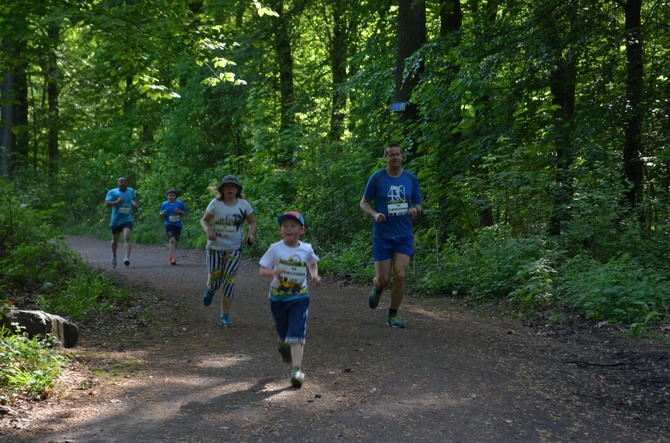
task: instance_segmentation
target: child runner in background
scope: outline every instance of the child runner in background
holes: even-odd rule
[[[178,200],[178,193],[175,189],[171,189],[166,192],[167,197],[166,201],[162,203],[159,214],[164,218],[164,224],[169,244],[169,260],[172,265],[176,265],[176,250],[178,247],[182,226],[182,217],[188,213],[185,205],[181,200]]]
[[[208,240],[206,247],[206,264],[208,272],[207,288],[203,296],[203,303],[205,307],[210,305],[217,290],[222,287],[221,313],[219,319],[220,324],[225,327],[234,327],[229,315],[235,293],[235,284],[238,270],[241,260],[244,236],[243,231],[243,225],[246,220],[248,227],[246,238],[246,243],[252,246],[257,225],[251,205],[243,198],[242,192],[243,188],[238,178],[231,175],[226,175],[217,189],[217,197],[209,203],[200,224],[207,236]]]
[[[283,240],[271,245],[259,261],[260,267],[259,276],[272,279],[269,294],[271,311],[279,341],[278,350],[282,357],[283,361],[292,365],[290,380],[293,387],[301,388],[305,375],[301,370],[306,332],[306,323],[308,315],[309,297],[307,282],[308,272],[315,284],[319,284],[321,280],[318,270],[319,257],[314,252],[311,245],[300,241],[300,235],[305,232],[303,216],[297,212],[286,212],[278,218],[279,230]]]

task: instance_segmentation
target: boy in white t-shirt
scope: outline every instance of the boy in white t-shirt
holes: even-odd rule
[[[305,221],[300,213],[291,211],[285,213],[278,218],[279,230],[283,240],[272,244],[259,261],[260,267],[259,276],[272,279],[269,295],[271,310],[279,342],[279,352],[286,363],[291,363],[292,367],[290,381],[293,387],[301,388],[305,375],[301,370],[308,312],[309,300],[307,281],[308,273],[317,286],[321,281],[318,270],[319,257],[315,253],[311,245],[300,241],[300,235],[305,232]]]

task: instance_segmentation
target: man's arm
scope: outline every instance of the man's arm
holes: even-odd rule
[[[375,211],[371,204],[371,201],[363,197],[360,202],[359,206],[364,212],[372,217],[375,221],[380,222],[384,222],[385,218],[384,214]]]
[[[118,205],[124,202],[124,201],[123,197],[120,197],[116,200],[106,200],[105,203],[105,207],[109,208],[110,207]]]

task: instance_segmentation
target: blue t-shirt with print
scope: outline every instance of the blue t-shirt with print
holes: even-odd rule
[[[120,226],[126,223],[132,222],[132,201],[137,198],[133,188],[128,188],[124,191],[120,191],[119,188],[115,188],[108,191],[105,201],[115,201],[122,197],[124,198],[124,202],[119,205],[112,206],[111,222],[109,226]]]
[[[399,177],[390,177],[385,168],[371,175],[366,186],[363,196],[370,201],[374,210],[385,215],[386,220],[380,223],[373,220],[373,237],[393,239],[413,236],[412,220],[407,212],[413,205],[421,204],[421,197],[420,186],[416,175],[403,169]]]
[[[182,227],[181,215],[175,213],[175,209],[179,209],[185,213],[187,212],[185,204],[180,200],[176,200],[174,204],[170,204],[169,200],[167,200],[162,203],[159,213],[162,213],[165,209],[166,213],[164,219],[164,226],[173,226]]]

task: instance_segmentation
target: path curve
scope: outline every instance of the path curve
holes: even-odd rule
[[[258,278],[258,264],[248,260],[241,265],[236,299],[231,317],[237,326],[225,330],[218,323],[218,296],[209,308],[201,305],[205,276],[203,250],[179,250],[177,267],[168,265],[166,247],[142,245],[134,246],[130,267],[110,268],[108,241],[71,236],[66,240],[92,266],[105,270],[126,284],[158,291],[161,316],[155,328],[94,337],[83,337],[74,354],[105,370],[85,388],[46,402],[29,422],[4,428],[0,437],[13,442],[276,442],[366,442],[371,441],[424,442],[591,442],[670,441],[669,412],[650,408],[642,417],[639,408],[624,406],[628,394],[601,373],[573,362],[608,362],[624,349],[611,345],[585,347],[576,340],[561,340],[536,334],[535,330],[473,314],[446,300],[407,299],[400,312],[409,327],[400,331],[385,326],[386,293],[377,311],[367,309],[367,288],[326,282],[312,290],[304,364],[305,382],[301,390],[290,388],[287,368],[277,352],[267,298],[268,281]],[[660,357],[658,371],[667,371],[668,361]],[[670,408],[667,402],[657,408]]]

